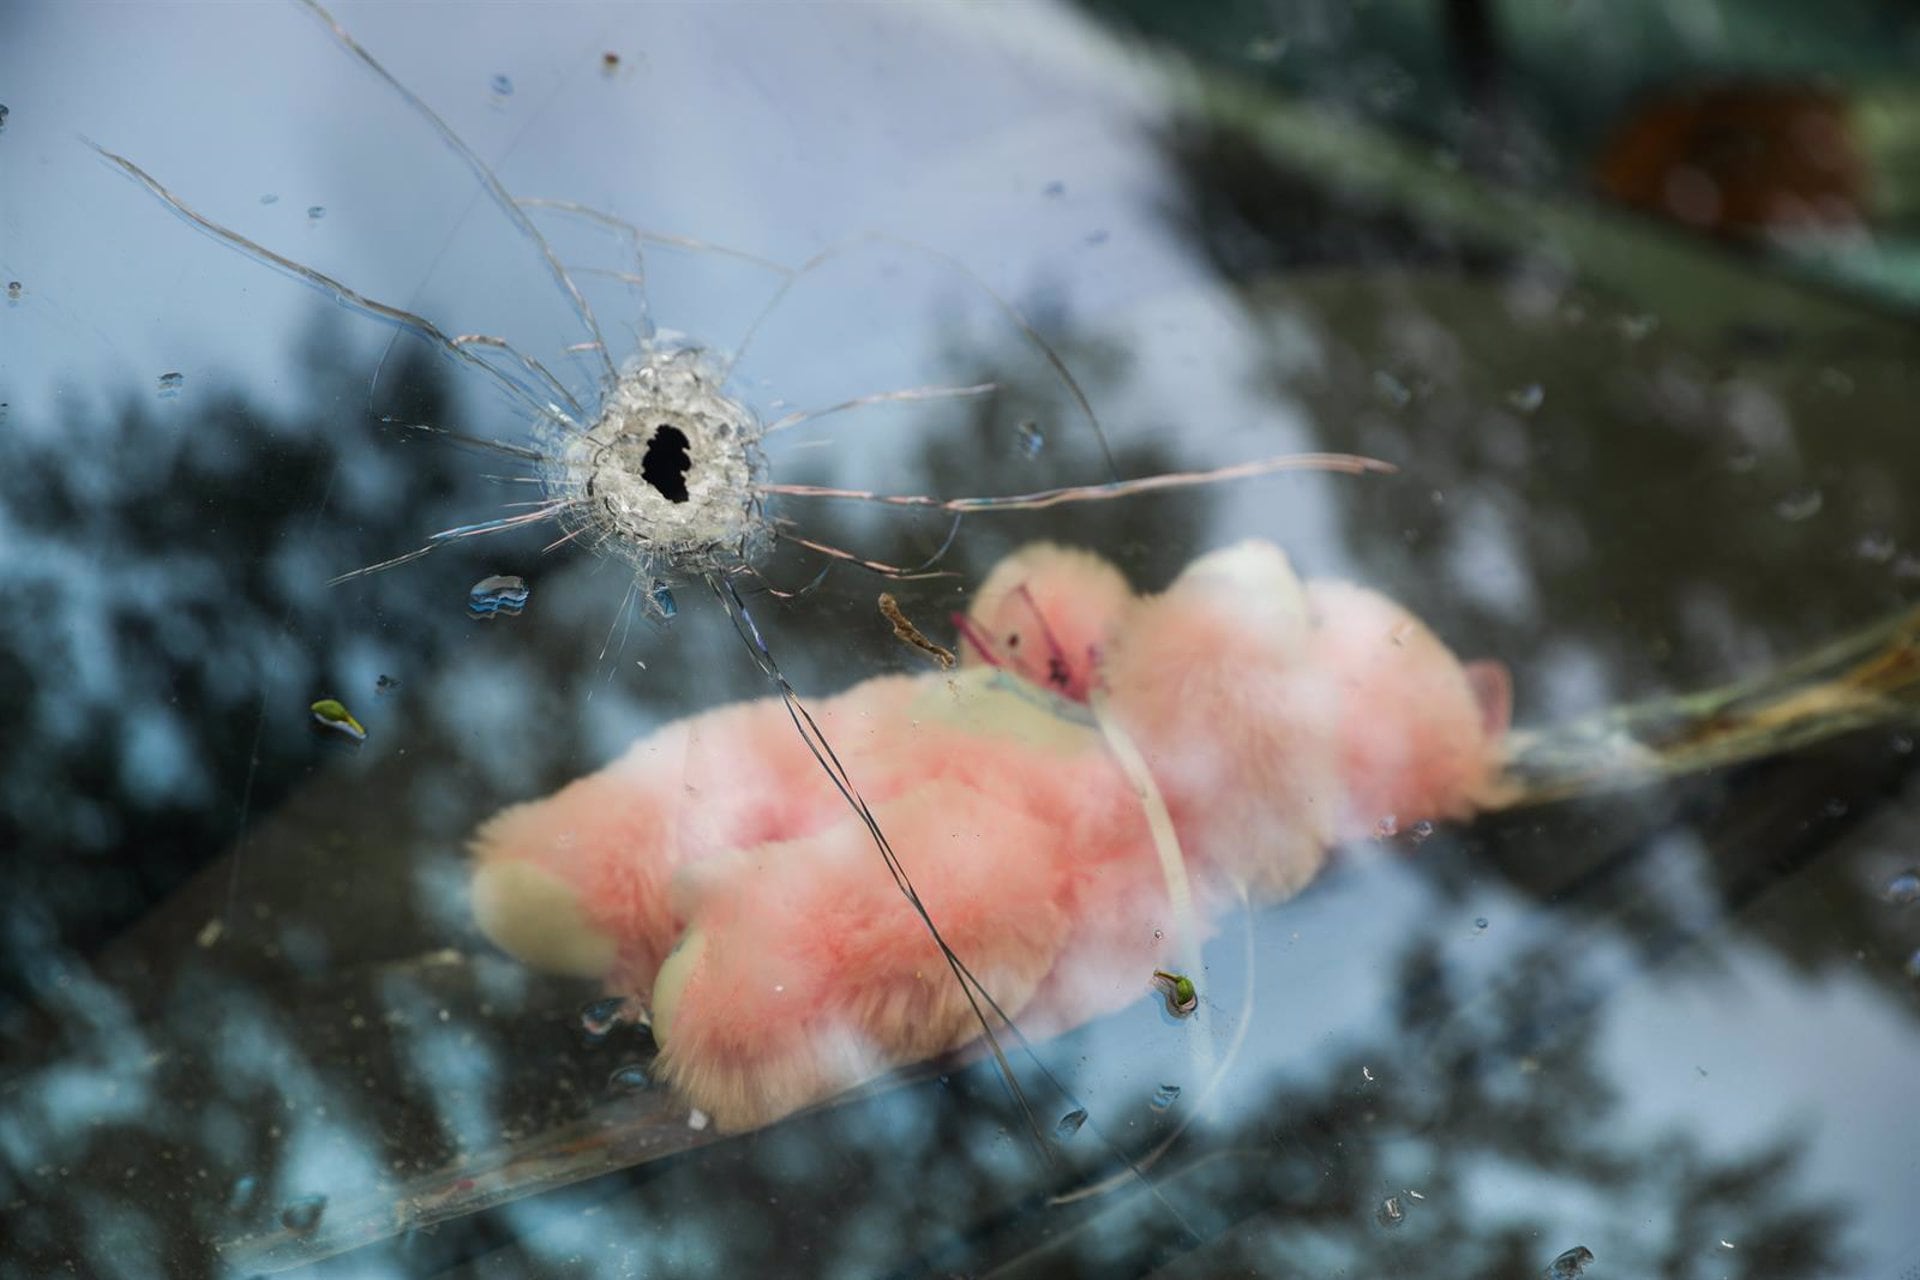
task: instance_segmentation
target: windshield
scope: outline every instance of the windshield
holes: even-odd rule
[[[1226,6],[1199,19],[1147,4],[342,7],[14,7],[0,55],[0,528],[10,599],[0,628],[0,1275],[1627,1275],[1900,1278],[1920,1264],[1910,1069],[1920,1051],[1920,859],[1911,834],[1917,633],[1907,379],[1916,348],[1908,217],[1920,105],[1901,77],[1920,27],[1864,3],[1827,15],[1433,4]]]

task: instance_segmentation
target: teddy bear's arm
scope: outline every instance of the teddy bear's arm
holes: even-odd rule
[[[806,834],[845,819],[844,804],[823,779],[780,701],[764,700],[727,707],[665,725],[608,765],[541,800],[509,807],[478,828],[471,842],[477,865],[472,889],[476,919],[489,938],[527,964],[548,971],[601,979],[619,993],[645,992],[682,923],[672,910],[668,889],[679,869],[735,849]],[[870,681],[817,707],[817,716],[841,751],[855,759],[882,744],[918,685],[905,677]]]

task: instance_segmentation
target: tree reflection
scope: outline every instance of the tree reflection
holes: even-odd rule
[[[338,328],[315,332],[305,350],[313,380],[305,414],[280,416],[222,386],[191,385],[160,399],[125,390],[107,407],[74,390],[57,421],[14,420],[0,448],[0,492],[15,550],[8,609],[0,619],[0,712],[14,729],[0,740],[0,843],[13,851],[14,880],[0,913],[0,1017],[16,1012],[22,972],[39,968],[50,949],[95,950],[235,840],[251,817],[271,811],[325,755],[298,718],[306,703],[331,693],[363,707],[375,697],[366,663],[433,660],[460,621],[416,582],[381,584],[346,607],[320,584],[409,521],[434,518],[477,486],[457,455],[414,449],[374,421],[375,412],[441,416],[449,395],[440,369],[412,358],[398,372],[399,395],[371,410]]]

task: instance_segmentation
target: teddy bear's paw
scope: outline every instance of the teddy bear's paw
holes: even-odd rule
[[[1309,612],[1306,593],[1286,554],[1277,545],[1261,539],[1248,539],[1200,556],[1186,567],[1166,594],[1168,599],[1192,607],[1223,607],[1244,631],[1261,634],[1269,645],[1284,647],[1293,644],[1307,629]]]
[[[696,923],[662,965],[652,993],[652,1030],[660,1049],[655,1073],[727,1132],[755,1128],[879,1077],[894,1068],[932,1059],[970,1043],[981,1034],[980,1022],[958,979],[933,948],[914,967],[826,975],[826,982],[811,981],[808,974],[770,964],[754,938],[713,938]],[[1044,972],[1044,964],[999,964],[989,959],[969,968],[1009,1016],[1026,1005]]]
[[[670,886],[687,868],[769,840],[793,838],[845,820],[845,802],[820,779],[819,765],[793,728],[783,703],[770,699],[717,709],[670,725],[638,742],[616,761],[543,799],[509,807],[482,824],[472,836],[474,906],[480,927],[496,943],[530,966],[571,975],[601,977],[626,988],[645,990],[686,919],[671,900]],[[910,679],[875,680],[821,704],[815,714],[844,758],[854,762],[892,748],[891,729],[904,719],[900,709],[919,687]]]
[[[473,913],[481,930],[493,943],[533,969],[572,977],[603,978],[614,968],[619,949],[615,937],[593,925],[573,885],[537,864],[519,860],[497,860],[482,865],[474,876],[471,893]]]
[[[850,977],[842,991],[771,980],[781,974],[757,972],[745,981],[721,951],[728,941],[710,939],[697,924],[662,965],[653,993],[653,1033],[661,1048],[655,1073],[725,1132],[759,1127],[872,1080],[897,1067],[933,1058],[971,1040],[980,1030],[950,970],[928,966],[908,975]],[[1020,994],[1005,981],[982,978],[1011,1000]]]
[[[686,803],[685,786],[695,763],[693,739],[734,730],[732,724],[681,722],[639,743],[618,760],[544,798],[507,807],[479,826],[471,837],[473,909],[480,928],[492,941],[534,968],[571,975],[630,980],[642,989],[651,983],[652,969],[677,931],[666,904],[667,884],[682,861],[701,855],[703,832],[684,819],[705,818]]]

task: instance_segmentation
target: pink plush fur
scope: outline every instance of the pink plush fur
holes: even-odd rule
[[[1314,621],[1309,648],[1310,664],[1336,692],[1341,708],[1336,731],[1344,799],[1340,816],[1340,832],[1352,835],[1417,819],[1461,819],[1474,813],[1494,775],[1509,715],[1510,693],[1505,668],[1489,663],[1461,664],[1420,620],[1378,593],[1345,582],[1310,583],[1306,596]]]
[[[1335,840],[1371,832],[1386,814],[1400,821],[1468,816],[1496,772],[1508,707],[1503,682],[1462,666],[1415,618],[1379,595],[1340,583],[1300,584],[1277,548],[1252,541],[1200,558],[1162,595],[1136,598],[1113,567],[1089,553],[1042,545],[1016,552],[987,578],[962,624],[967,660],[955,674],[874,679],[812,708],[948,943],[1030,1036],[1069,1027],[1137,997],[1182,943],[1160,858],[1135,786],[1111,748],[1114,731],[1135,742],[1171,817],[1201,920],[1239,892],[1281,898],[1309,882]],[[475,910],[491,936],[530,963],[592,975],[652,1005],[664,1078],[727,1129],[763,1124],[887,1069],[963,1047],[979,1033],[974,1013],[922,922],[902,897],[865,828],[822,774],[775,699],[710,712],[662,729],[605,769],[541,801],[505,810],[476,833]]]
[[[672,909],[668,891],[680,869],[722,853],[815,832],[845,819],[847,811],[777,704],[749,702],[665,726],[601,770],[540,801],[511,807],[482,825],[472,841],[482,869],[511,860],[548,872],[575,892],[580,924],[614,940],[619,963],[602,974],[613,988],[642,994],[650,988],[659,964],[686,924]],[[837,750],[858,758],[874,744],[889,744],[916,682],[900,677],[867,682],[855,698],[830,699],[811,709]]]
[[[811,1103],[899,1062],[922,1060],[960,1047],[978,1035],[978,1023],[943,956],[882,867],[866,828],[849,819],[799,840],[770,843],[732,856],[691,893],[688,945],[700,950],[670,1006],[657,1004],[655,1030],[664,1048],[657,1068],[724,1127],[744,1127]],[[1067,920],[1052,876],[1054,829],[971,786],[940,780],[873,807],[883,830],[911,834],[942,833],[937,844],[919,839],[900,848],[901,861],[942,935],[1002,1004],[1022,1009],[1048,970]]]

